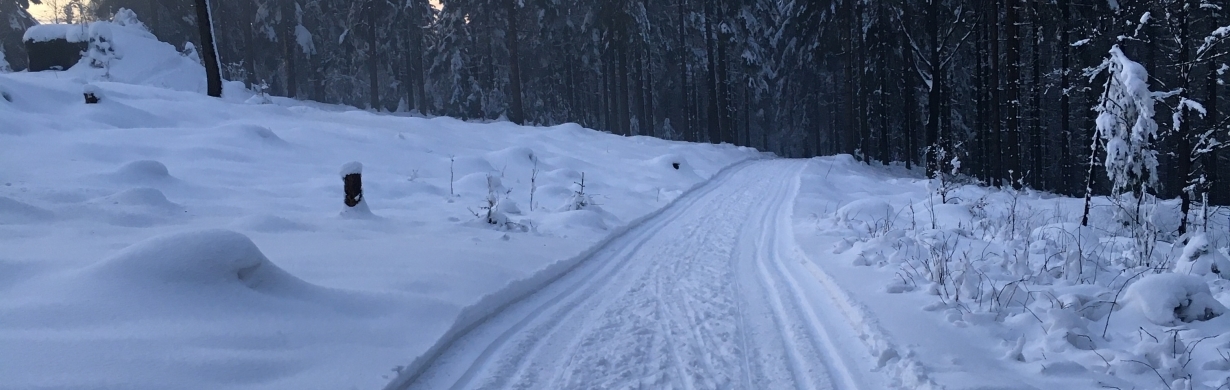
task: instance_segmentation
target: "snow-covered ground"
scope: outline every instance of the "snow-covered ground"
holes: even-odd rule
[[[899,168],[867,167],[846,156],[815,158],[803,176],[795,213],[795,236],[821,277],[840,287],[832,293],[842,301],[836,306],[862,326],[868,351],[881,357],[885,370],[904,388],[990,389],[1220,389],[1230,385],[1230,315],[1201,321],[1223,312],[1230,301],[1230,282],[1213,270],[1230,269],[1224,252],[1226,224],[1210,223],[1209,235],[1194,235],[1187,245],[1171,245],[1178,219],[1176,202],[1151,203],[1157,234],[1150,267],[1133,263],[1135,243],[1116,216],[1114,203],[1105,198],[1095,198],[1090,227],[1079,227],[1084,201],[1024,191],[996,190],[973,186],[948,186],[946,203],[936,183]],[[1212,222],[1226,220],[1220,212]]]
[[[0,74],[0,261],[0,388],[249,389],[372,389],[386,385],[397,366],[409,364],[455,327],[462,327],[571,267],[585,250],[660,209],[727,166],[763,155],[745,148],[677,143],[642,137],[624,138],[569,125],[540,128],[375,114],[350,108],[279,99],[268,105],[231,83],[223,100],[204,97],[201,65],[133,26],[111,25],[109,29],[118,54],[105,70],[82,64],[63,72]],[[345,212],[340,168],[352,161],[363,163],[364,202],[371,214]],[[484,223],[491,189],[508,224],[498,228]],[[102,102],[86,106],[82,93],[88,88],[98,92]],[[583,176],[585,196],[576,196]]]
[[[771,160],[751,149],[612,136],[571,125],[543,128],[392,115],[256,95],[232,83],[221,100],[203,97],[203,71],[194,58],[155,40],[128,14],[121,22],[82,29],[84,34],[107,34],[114,45],[64,72],[0,74],[0,388],[251,389],[497,388],[524,387],[939,389],[1218,389],[1230,386],[1230,283],[1226,215],[1216,213],[1208,233],[1176,238],[1175,202],[1147,202],[1155,227],[1134,237],[1111,199],[1095,198],[1090,227],[1079,226],[1083,200],[1030,192],[936,183],[899,168],[867,167],[845,155],[801,161]],[[364,194],[357,208],[344,206],[342,176],[362,171]],[[101,97],[99,104],[84,104],[83,91]]]

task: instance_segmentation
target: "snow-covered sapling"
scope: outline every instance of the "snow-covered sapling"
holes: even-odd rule
[[[363,199],[361,173],[362,175],[362,164],[358,162],[351,162],[342,166],[340,174],[344,183],[344,191],[345,195],[344,202],[348,207],[356,207]]]
[[[103,79],[110,79],[110,69],[112,61],[121,58],[120,54],[116,51],[112,44],[112,34],[109,23],[101,22],[90,24],[89,33],[89,44],[86,55],[89,60],[90,67],[104,69]]]
[[[450,193],[450,198],[455,197],[454,185],[455,181],[455,156],[450,156]]]
[[[539,173],[538,160],[536,156],[530,156],[533,162],[533,166],[531,174],[530,197],[529,196],[530,207],[531,212],[536,208],[535,203],[535,195],[537,187],[537,177]]]
[[[585,191],[585,176],[582,172],[580,182],[573,183],[578,185],[578,190],[574,192],[572,196],[564,207],[564,211],[583,210],[593,205],[593,200]]]

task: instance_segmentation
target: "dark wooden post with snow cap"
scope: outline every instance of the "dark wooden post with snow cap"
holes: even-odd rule
[[[358,162],[350,162],[342,166],[340,174],[344,183],[345,198],[344,201],[348,207],[355,207],[363,201],[361,174],[362,174],[362,164]]]

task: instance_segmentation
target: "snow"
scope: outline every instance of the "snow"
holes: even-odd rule
[[[350,162],[343,165],[342,166],[339,173],[342,178],[344,178],[349,175],[356,174],[362,174],[363,166],[360,162]]]
[[[86,25],[72,24],[42,24],[33,26],[26,30],[23,36],[23,42],[46,42],[54,40],[63,39],[73,43],[80,42],[87,42],[89,39],[89,30],[90,26]]]
[[[1191,236],[1184,247],[1181,255],[1175,262],[1174,273],[1202,276],[1207,276],[1230,279],[1230,259],[1215,248],[1210,242],[1206,234],[1198,233]]]
[[[381,387],[458,324],[490,314],[491,309],[565,271],[595,246],[672,203],[666,192],[692,189],[732,164],[764,156],[749,148],[669,142],[645,137],[621,137],[569,125],[541,127],[376,114],[353,108],[272,97],[272,104],[242,104],[255,94],[230,81],[223,99],[204,97],[204,76],[200,64],[128,23],[110,25],[116,49],[125,55],[110,64],[111,79],[102,80],[103,71],[81,64],[63,72],[0,74],[0,116],[0,293],[0,357],[0,377],[5,388],[339,389]],[[487,200],[486,176],[496,177],[507,192],[497,194],[511,220],[533,228],[515,232],[476,225],[473,212]],[[354,160],[363,163],[364,209],[345,207],[339,167]],[[568,199],[581,175],[599,208],[565,212],[553,209]],[[694,176],[647,169],[645,161],[685,159]],[[535,200],[545,206],[529,210],[529,180],[535,160],[540,170]],[[86,84],[107,97],[97,105],[82,104]],[[480,189],[468,191],[461,178],[484,178]]]
[[[1207,233],[1190,234],[1184,246],[1176,236],[1179,202],[1147,199],[1144,206],[1154,221],[1155,253],[1150,266],[1136,265],[1134,234],[1125,227],[1114,198],[1094,197],[1089,226],[1079,225],[1084,200],[1033,192],[962,185],[950,190],[948,204],[941,200],[933,180],[901,167],[869,167],[846,155],[813,159],[799,179],[801,184],[794,206],[794,235],[813,276],[829,285],[830,300],[817,299],[826,310],[843,313],[861,334],[858,338],[898,388],[1020,388],[1024,389],[1169,388],[1215,389],[1227,385],[1227,367],[1218,351],[1230,343],[1230,318],[1221,314],[1230,300],[1230,282],[1211,272],[1213,264],[1224,263],[1227,237],[1224,210],[1212,221]]]
[[[1208,286],[1202,278],[1189,275],[1174,274],[1147,275],[1129,286],[1125,292],[1124,301],[1132,305],[1154,324],[1166,326],[1177,325],[1182,322],[1205,321],[1225,313],[1226,307],[1214,299]]]

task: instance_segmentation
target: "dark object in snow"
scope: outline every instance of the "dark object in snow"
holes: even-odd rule
[[[26,40],[25,46],[29,62],[29,72],[36,72],[50,70],[64,70],[70,68],[78,63],[82,57],[82,53],[87,49],[88,42],[71,42],[67,39],[58,38],[44,41]]]
[[[672,163],[672,165],[675,170],[679,170],[680,168],[680,163],[676,162]]]
[[[361,173],[352,173],[343,176],[345,196],[344,202],[349,207],[355,207],[362,201],[362,190]]]
[[[86,92],[82,95],[84,95],[85,103],[88,104],[97,104],[99,101],[99,99],[94,93],[90,92]]]

